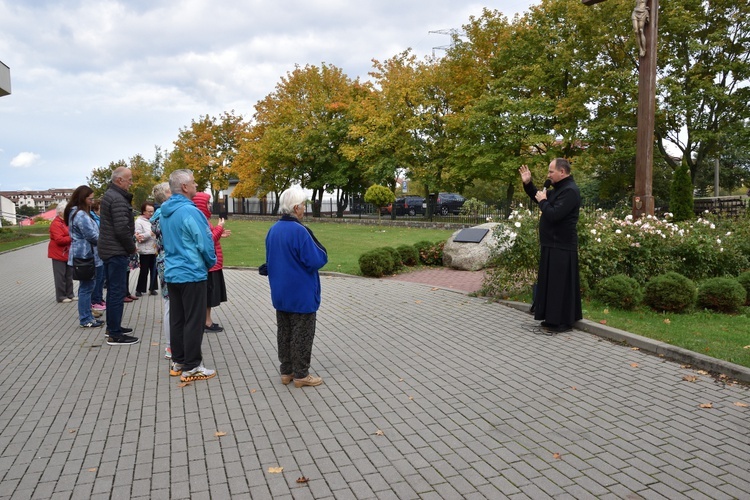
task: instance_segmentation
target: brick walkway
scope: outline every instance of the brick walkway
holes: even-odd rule
[[[387,280],[418,283],[471,293],[477,291],[481,288],[484,277],[484,271],[465,271],[446,268],[436,267],[412,271],[383,278]]]
[[[43,244],[0,255],[2,325],[0,329],[0,355],[4,378],[0,388],[0,498],[251,498],[255,499],[480,498],[750,498],[750,390],[579,330],[553,337],[543,336],[525,312],[427,284],[325,275],[312,370],[326,381],[321,387],[298,389],[280,384],[277,372],[274,312],[270,304],[267,280],[251,270],[226,270],[229,301],[215,310],[214,317],[227,331],[204,338],[205,365],[218,370],[218,377],[181,387],[169,375],[161,341],[161,298],[146,297],[125,307],[125,324],[135,328],[143,342],[129,347],[106,345],[101,332],[79,329],[75,305],[54,302],[51,267]]]

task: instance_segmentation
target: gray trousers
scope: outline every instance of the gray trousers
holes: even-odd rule
[[[295,378],[305,378],[309,374],[309,370],[316,325],[316,313],[290,313],[277,310],[277,338],[280,367],[280,373],[285,375],[293,374]]]
[[[52,264],[56,299],[58,303],[67,298],[73,299],[74,295],[74,288],[72,274],[72,268],[67,265],[67,262],[52,259]]]

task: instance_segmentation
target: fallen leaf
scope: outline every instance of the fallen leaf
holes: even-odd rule
[[[151,346],[158,346],[161,345],[157,342],[153,342],[152,341]]]
[[[734,405],[740,407],[745,408],[749,406],[750,405],[740,402],[735,402]]]
[[[700,370],[696,373],[703,375],[709,375],[708,371]]]
[[[303,476],[304,477],[300,477],[295,481],[298,483],[306,483],[310,480],[309,479]]]
[[[383,436],[384,434],[385,433],[381,430],[377,430],[374,435]]]
[[[413,400],[415,398],[413,396],[409,396],[409,400]]]
[[[639,367],[638,363],[632,363],[629,365],[633,368],[637,368]]]
[[[191,385],[191,382],[181,382],[176,385],[181,388]]]
[[[416,299],[415,304],[421,304],[422,302],[421,300],[417,300]]]
[[[570,388],[573,390],[577,390],[577,387],[573,386]]]
[[[433,287],[432,289],[431,287],[431,291],[436,291],[441,289],[437,287]]]
[[[708,409],[713,408],[712,403],[704,403],[699,405],[700,408]]]
[[[719,377],[721,379],[726,379],[727,377],[727,375],[725,374],[720,374]]]
[[[599,323],[603,325],[606,325],[607,324],[607,320],[600,320]]]
[[[687,376],[683,376],[682,380],[685,381],[691,382],[695,382],[698,378],[697,376],[691,376],[685,375]]]
[[[668,325],[669,324],[672,322],[667,318],[666,320],[665,318],[663,322]]]
[[[631,350],[635,351],[639,351],[641,349],[637,347],[631,347]]]
[[[226,432],[221,431],[217,431],[215,434],[216,437],[219,437],[226,436]]]
[[[250,393],[253,394],[256,392],[257,392],[257,390],[253,388],[253,389],[250,390]]]
[[[559,453],[554,453],[553,456],[554,459],[559,459],[561,458],[561,454]]]
[[[745,349],[750,349],[750,345],[748,345],[746,346],[742,347]]]
[[[400,377],[399,382],[403,382],[404,380],[405,379],[401,378]]]
[[[268,472],[268,473],[275,474],[280,473],[283,471],[283,467],[269,467]]]
[[[88,472],[96,472],[97,470],[97,468],[90,468],[89,467]]]
[[[608,314],[610,313],[609,309],[604,309],[603,312],[603,314]]]
[[[78,429],[69,429],[69,433],[75,433],[77,430]]]

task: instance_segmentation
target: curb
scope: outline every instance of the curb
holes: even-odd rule
[[[732,379],[746,383],[750,383],[750,368],[714,358],[698,353],[622,330],[583,319],[577,322],[573,326],[578,329],[609,340],[638,348],[643,351],[650,352],[670,360],[684,364],[688,364],[692,367],[710,372],[723,374]],[[498,301],[507,306],[528,313],[531,306],[526,303],[511,301]]]

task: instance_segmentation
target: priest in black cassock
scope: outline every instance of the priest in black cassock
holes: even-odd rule
[[[537,189],[532,182],[531,173],[525,164],[519,169],[526,193],[538,204],[541,211],[539,230],[541,253],[534,306],[534,316],[536,320],[542,320],[541,326],[546,330],[552,332],[563,332],[569,330],[576,321],[582,319],[582,313],[578,258],[578,244],[577,225],[581,200],[579,189],[571,175],[570,164],[566,159],[557,158],[549,164],[547,177],[549,181],[542,190]],[[553,188],[549,192],[545,187],[549,185]]]

